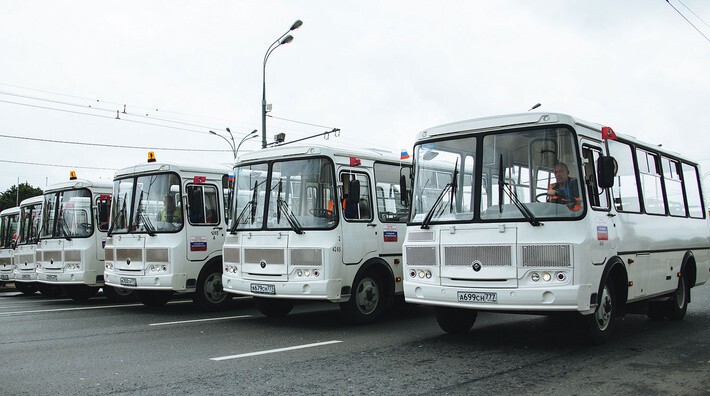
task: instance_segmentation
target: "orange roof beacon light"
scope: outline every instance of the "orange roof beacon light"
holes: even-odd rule
[[[148,153],[148,157],[147,162],[149,163],[156,162],[156,159],[154,151],[149,151]]]
[[[72,180],[76,180],[77,178],[76,171],[72,170],[71,169],[69,179]]]

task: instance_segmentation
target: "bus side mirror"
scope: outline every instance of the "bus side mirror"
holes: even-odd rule
[[[359,180],[350,180],[349,183],[348,193],[347,200],[347,204],[357,204],[359,203],[360,193],[360,184]]]
[[[597,179],[599,187],[605,189],[613,187],[614,183],[614,178],[617,172],[617,164],[615,160],[612,156],[603,156],[599,158],[597,166]]]
[[[408,206],[408,198],[407,183],[406,178],[403,174],[402,176],[401,174],[399,183],[400,185],[400,198],[402,205],[407,206]]]

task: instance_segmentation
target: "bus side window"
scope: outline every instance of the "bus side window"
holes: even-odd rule
[[[601,150],[598,148],[585,145],[582,150],[583,162],[584,182],[589,200],[592,207],[596,209],[607,210],[609,209],[609,202],[607,192],[603,189],[599,188],[597,180],[597,172],[596,167],[601,156]]]
[[[207,184],[202,186],[188,186],[187,189],[189,208],[188,206],[188,217],[191,224],[196,225],[214,225],[219,223],[220,219],[219,215],[218,194],[218,190],[213,186]]]

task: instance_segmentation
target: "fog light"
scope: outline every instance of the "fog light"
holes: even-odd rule
[[[411,271],[410,269],[409,274],[411,278],[415,278],[416,276],[416,271],[412,270]]]
[[[424,278],[425,276],[425,272],[421,270],[418,273],[419,278]]]
[[[427,279],[431,279],[432,275],[431,271],[428,271],[427,269],[425,276]]]
[[[556,276],[559,281],[565,281],[566,279],[566,274],[563,272],[558,272]]]
[[[539,281],[540,277],[538,273],[535,272],[531,274],[531,277],[532,281],[537,282]]]
[[[543,280],[546,281],[546,282],[551,280],[551,274],[547,272],[544,272],[542,275]]]
[[[296,271],[297,276],[299,277],[303,276],[303,271],[299,269],[299,270]]]

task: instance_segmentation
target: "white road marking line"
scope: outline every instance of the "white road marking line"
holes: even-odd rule
[[[38,310],[16,311],[12,312],[0,312],[0,316],[5,316],[17,314],[36,313],[43,313],[65,311],[71,311],[88,310],[99,309],[112,308],[125,307],[144,306],[140,302],[135,304],[122,304],[118,305],[96,306],[83,307],[63,308],[48,309]],[[183,301],[173,301],[167,303],[172,304],[190,303],[193,301],[187,300]]]
[[[215,361],[220,361],[240,358],[261,355],[281,352],[307,348],[327,345],[341,343],[344,341],[336,340],[323,342],[301,345],[283,348],[254,352],[227,356],[212,358],[209,359]]]
[[[196,319],[192,320],[176,321],[171,322],[153,323],[149,324],[149,326],[158,326],[169,325],[189,323],[212,321],[224,320],[233,319],[248,318],[253,316],[251,315],[240,315],[238,316],[222,317],[214,318]]]

